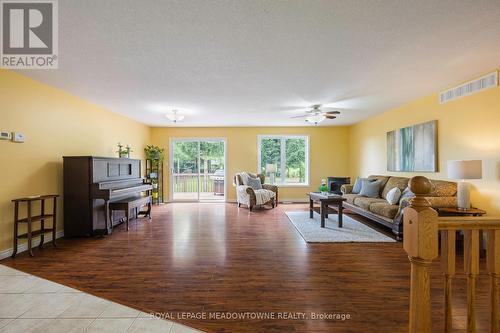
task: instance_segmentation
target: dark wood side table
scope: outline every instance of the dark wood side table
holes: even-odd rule
[[[57,199],[60,195],[42,195],[40,196],[27,197],[11,200],[15,203],[14,216],[14,227],[13,252],[12,257],[16,256],[18,248],[18,239],[23,238],[27,238],[27,242],[29,255],[33,257],[32,246],[32,238],[40,235],[40,239],[39,248],[42,248],[44,241],[44,237],[45,233],[52,232],[52,243],[54,247],[57,247],[56,242],[56,225],[57,203]],[[19,219],[19,208],[21,203],[26,203],[27,209],[27,217]],[[40,201],[40,215],[33,215],[32,207],[34,202]],[[51,214],[46,213],[46,201],[51,199],[53,200],[53,206]],[[20,235],[18,233],[20,223],[27,223],[27,232]],[[40,220],[40,230],[33,230],[32,224]],[[52,219],[52,228],[46,228],[44,222],[49,219]]]
[[[308,194],[310,201],[310,218],[313,218],[314,206],[314,202],[320,202],[321,229],[325,227],[325,218],[328,218],[328,206],[331,205],[337,206],[338,210],[338,220],[339,228],[342,228],[343,202],[347,200],[339,195],[330,193],[324,194],[320,192],[310,192]]]
[[[451,207],[449,208],[437,208],[438,215],[443,217],[450,216],[482,216],[486,214],[486,211],[476,208],[471,208],[467,210],[461,210],[456,207]],[[480,243],[480,251],[481,257],[484,257],[486,251],[484,247],[483,238],[483,231],[481,230],[479,235]],[[462,244],[463,242],[463,236],[458,235],[457,240],[461,239]]]
[[[449,208],[437,208],[437,209],[439,216],[481,216],[486,214],[486,211],[479,209],[475,208],[471,208],[467,210],[461,210],[455,207],[451,207]]]

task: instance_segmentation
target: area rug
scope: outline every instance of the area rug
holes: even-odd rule
[[[320,215],[314,211],[313,219],[309,218],[309,211],[297,211],[293,212],[285,212],[290,221],[307,243],[324,242],[396,242],[395,240],[369,227],[362,223],[357,221],[346,215],[343,215],[343,228],[338,228],[338,218],[337,214],[330,214],[325,221],[325,228],[320,228]]]

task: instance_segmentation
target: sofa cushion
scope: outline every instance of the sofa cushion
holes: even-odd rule
[[[360,196],[358,194],[354,194],[350,193],[351,194],[344,194],[343,197],[346,198],[346,202],[350,204],[354,204],[354,199]]]
[[[367,178],[369,179],[380,180],[381,184],[380,185],[380,192],[379,196],[383,195],[382,194],[382,191],[384,188],[386,184],[390,177],[391,176],[375,175],[371,175]]]
[[[455,196],[457,193],[457,183],[448,181],[438,180],[430,180],[430,181],[432,185],[432,189],[430,193],[425,196],[434,197],[448,197]]]
[[[354,199],[354,205],[368,211],[371,204],[373,203],[380,202],[387,203],[386,199],[376,198],[363,197],[359,196]]]
[[[399,205],[392,205],[387,202],[373,202],[375,203],[371,203],[369,207],[369,211],[373,213],[390,219],[394,219],[399,209]]]
[[[410,178],[404,177],[390,177],[387,182],[382,191],[382,193],[381,197],[386,198],[388,192],[394,188],[396,187],[400,189],[402,193],[408,185],[409,179]]]
[[[362,183],[361,190],[359,194],[362,196],[373,198],[378,198],[379,196],[380,190],[380,186],[381,182],[379,181],[373,181],[369,179],[365,179],[361,181]]]

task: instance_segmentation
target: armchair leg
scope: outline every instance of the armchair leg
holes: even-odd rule
[[[241,207],[241,203],[238,202],[238,207]]]

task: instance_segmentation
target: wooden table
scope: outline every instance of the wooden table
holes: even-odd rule
[[[443,217],[450,216],[482,216],[486,214],[486,211],[476,208],[471,208],[467,210],[461,210],[456,207],[448,207],[446,208],[437,208],[438,215]],[[482,229],[480,230],[479,237],[480,242],[479,246],[480,248],[480,256],[485,258],[486,254],[486,250],[484,246],[484,242],[483,238],[484,238]],[[463,243],[461,247],[465,246],[463,237],[459,231],[459,234],[456,240],[460,240]]]
[[[328,206],[333,205],[337,206],[338,214],[338,220],[339,228],[342,228],[343,202],[347,200],[338,194],[315,192],[308,193],[310,201],[310,218],[313,218],[314,206],[314,202],[320,203],[321,228],[325,228],[325,218],[328,218]]]
[[[455,207],[451,207],[449,208],[437,208],[437,209],[439,216],[481,216],[487,213],[486,212],[486,211],[476,208],[471,208],[467,210],[461,210]]]
[[[15,203],[14,216],[14,237],[13,252],[12,257],[16,256],[18,248],[18,238],[27,238],[28,251],[30,256],[33,256],[32,247],[32,238],[40,235],[39,249],[43,247],[45,233],[52,233],[52,243],[55,248],[56,246],[56,224],[57,202],[58,195],[53,195],[44,195],[15,199],[11,201]],[[27,214],[26,218],[19,218],[19,209],[20,203],[26,203],[27,209]],[[40,215],[33,215],[32,206],[35,201],[40,201]],[[45,201],[51,198],[53,201],[52,214],[46,213]],[[18,233],[20,223],[27,223],[27,232],[20,235]],[[40,220],[40,230],[33,230],[32,223]],[[49,219],[52,219],[52,228],[46,228],[44,222]]]

